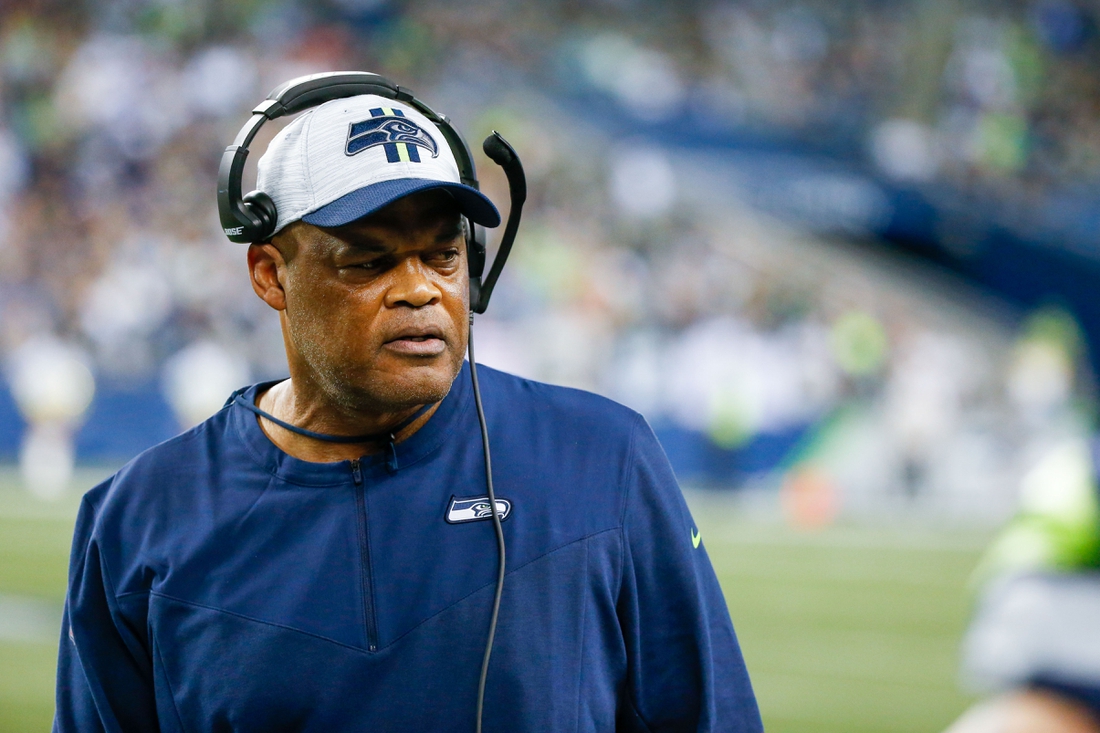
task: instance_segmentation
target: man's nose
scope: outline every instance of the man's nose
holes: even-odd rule
[[[393,281],[387,290],[385,298],[385,305],[390,308],[403,306],[417,308],[438,303],[442,296],[442,292],[434,283],[428,268],[417,256],[404,257],[392,271]]]

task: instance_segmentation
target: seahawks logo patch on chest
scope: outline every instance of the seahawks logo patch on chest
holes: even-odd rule
[[[487,496],[468,498],[459,498],[452,496],[445,518],[446,522],[454,524],[485,520],[491,520],[492,514],[491,505]],[[512,505],[508,499],[497,497],[496,502],[497,512],[502,521],[509,517]]]

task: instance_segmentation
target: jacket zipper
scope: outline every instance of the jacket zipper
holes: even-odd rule
[[[364,620],[367,638],[368,650],[374,652],[377,648],[377,643],[371,578],[370,570],[369,534],[365,496],[365,487],[362,476],[360,460],[355,458],[351,462],[352,475],[356,489],[356,497],[361,566],[361,590],[364,601]]]

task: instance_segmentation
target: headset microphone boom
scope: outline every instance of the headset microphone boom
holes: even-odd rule
[[[435,112],[406,89],[381,76],[366,72],[331,72],[295,78],[275,88],[264,101],[253,109],[252,116],[223,154],[219,168],[217,197],[220,221],[224,232],[231,241],[250,244],[268,241],[276,229],[279,214],[271,197],[258,190],[242,196],[242,179],[251,141],[265,122],[303,111],[333,100],[365,94],[373,94],[407,104],[422,114],[439,129],[454,156],[462,185],[479,188],[472,156],[464,140],[446,117]],[[505,540],[493,487],[489,438],[478,382],[472,330],[473,316],[484,312],[514,243],[526,197],[526,181],[523,167],[514,149],[498,132],[494,132],[482,142],[485,154],[504,170],[509,184],[510,208],[505,230],[488,275],[482,280],[487,250],[474,222],[468,220],[466,239],[470,287],[470,331],[468,345],[471,380],[483,446],[487,491],[498,552],[497,576],[488,632],[478,683],[475,730],[481,732],[486,679],[498,617],[506,565]],[[311,437],[342,442],[339,436],[328,436],[310,432]],[[302,430],[283,424],[297,433]]]

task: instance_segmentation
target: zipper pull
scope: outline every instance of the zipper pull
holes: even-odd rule
[[[362,482],[362,477],[359,459],[351,459],[351,466],[354,483],[359,486]]]
[[[392,473],[397,471],[398,467],[398,462],[395,444],[395,436],[391,433],[389,437],[389,441],[387,449],[387,459],[386,464],[388,471]]]

